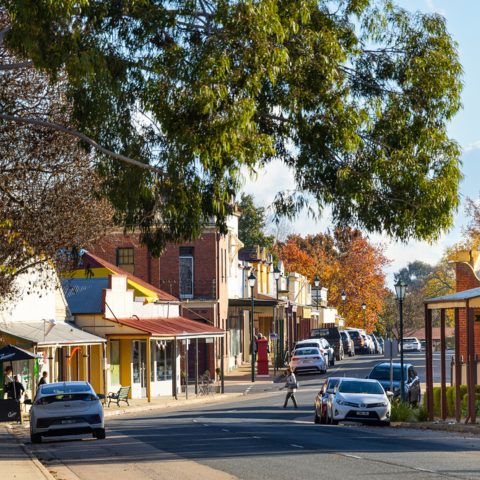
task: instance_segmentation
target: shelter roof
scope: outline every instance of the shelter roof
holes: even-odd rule
[[[165,318],[161,317],[155,318],[140,318],[135,317],[131,318],[107,318],[109,321],[134,328],[142,331],[152,336],[165,337],[196,337],[223,336],[225,332],[219,328],[200,322],[181,317],[175,317]]]
[[[0,326],[0,331],[5,334],[20,338],[32,343],[38,344],[38,346],[65,345],[85,345],[100,344],[106,341],[106,340],[96,335],[83,331],[72,323],[65,321],[57,321],[55,327],[51,329],[49,333],[45,335],[45,323],[41,321],[30,322],[17,321],[13,322],[6,322]]]
[[[428,309],[455,308],[466,308],[466,302],[469,301],[470,308],[480,308],[480,288],[467,290],[425,300],[424,302],[427,306]]]

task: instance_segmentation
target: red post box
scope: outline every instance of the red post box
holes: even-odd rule
[[[257,376],[269,376],[269,371],[268,346],[268,342],[265,338],[257,339],[258,350],[257,365]]]

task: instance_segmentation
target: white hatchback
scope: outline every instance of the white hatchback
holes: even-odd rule
[[[415,351],[420,352],[421,350],[421,344],[419,340],[415,337],[405,337],[407,338],[403,338],[402,347],[404,351]]]
[[[293,369],[294,373],[312,371],[317,371],[323,374],[326,373],[327,365],[324,355],[320,352],[319,348],[309,347],[304,348],[297,348],[294,353],[291,361],[290,366]]]
[[[103,404],[99,401],[105,398],[104,395],[97,395],[89,382],[70,381],[66,382],[40,385],[38,389],[30,411],[30,434],[32,443],[41,443],[43,436],[63,436],[68,435],[91,434],[98,439],[105,439],[105,433]]]
[[[340,378],[334,393],[328,397],[327,403],[326,422],[337,426],[340,421],[349,421],[360,422],[366,424],[378,424],[384,426],[390,426],[391,404],[389,397],[394,397],[391,393],[386,393],[381,385],[377,380],[350,378]]]

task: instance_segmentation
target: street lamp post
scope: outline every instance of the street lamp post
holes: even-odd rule
[[[317,305],[316,306],[318,311],[319,307],[318,291],[319,283],[320,285],[320,280],[318,276],[319,275],[315,275],[314,284],[316,288]]]
[[[343,317],[345,322],[345,326],[346,326],[345,315],[345,303],[347,295],[346,294],[344,290],[343,289],[341,296],[343,303]]]
[[[362,305],[364,315],[362,316],[364,317],[363,320],[363,327],[365,331],[366,328],[366,323],[365,314],[366,306],[367,306],[365,302],[363,302]]]
[[[404,387],[405,383],[404,366],[403,338],[403,301],[405,297],[406,289],[407,285],[402,280],[398,280],[400,281],[395,285],[396,295],[399,302],[400,320],[400,347],[401,379],[401,402],[403,403],[405,400],[405,391]]]
[[[275,266],[274,272],[274,276],[276,283],[276,294],[277,302],[279,298],[279,281],[281,274],[281,270],[276,267]],[[276,376],[276,352],[277,346],[278,344],[276,339],[274,339],[274,376]],[[274,334],[278,333],[277,332],[276,324],[277,320],[277,315],[275,315],[274,324]],[[275,313],[276,313],[278,306],[278,302],[277,304],[275,308]]]
[[[256,281],[256,277],[253,272],[249,275],[248,280],[249,287],[251,288],[251,297],[252,301],[251,308],[251,345],[252,361],[252,365],[251,376],[252,382],[255,382],[255,358],[256,354],[255,354],[254,331],[254,288]]]

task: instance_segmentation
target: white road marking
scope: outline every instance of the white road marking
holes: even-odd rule
[[[260,439],[262,437],[254,436],[253,437],[253,438],[258,439]]]
[[[362,457],[348,454],[343,454],[343,456],[354,458],[358,459],[362,459]]]
[[[210,425],[207,424],[205,424],[203,425],[208,427]]]
[[[237,410],[229,410],[231,411],[227,411],[227,413],[233,413],[239,411]]]
[[[222,430],[222,431],[227,432],[229,432],[229,430],[223,429]]]
[[[413,469],[425,472],[432,473],[438,473],[437,471],[425,469],[417,467],[412,467]]]
[[[293,444],[290,445],[293,447],[300,448],[304,448],[304,447],[299,445]]]
[[[198,420],[194,420],[192,421],[196,423],[197,421]]]

